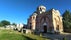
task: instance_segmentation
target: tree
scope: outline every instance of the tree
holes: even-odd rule
[[[71,14],[70,16],[70,11],[66,10],[62,16],[63,16],[63,20],[69,21],[71,17],[70,18]]]
[[[70,11],[66,10],[62,16],[63,16],[63,21],[64,31],[66,29],[70,29],[71,31],[71,15]]]
[[[4,26],[2,25],[4,24],[0,23],[0,27]]]
[[[2,26],[9,25],[10,25],[10,22],[6,20],[2,20],[1,22]]]
[[[16,23],[13,23],[11,24],[16,26]]]

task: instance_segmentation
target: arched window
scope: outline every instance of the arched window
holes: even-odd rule
[[[59,25],[57,25],[56,30],[59,30]]]
[[[34,19],[35,19],[34,15],[33,18]]]

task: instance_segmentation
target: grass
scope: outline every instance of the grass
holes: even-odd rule
[[[27,38],[23,37],[21,33],[10,30],[0,30],[0,40],[27,40]]]
[[[43,37],[32,34],[24,34],[16,31],[10,30],[0,30],[0,40],[47,40],[47,38],[43,38]]]
[[[35,40],[51,40],[48,38],[44,38],[41,36],[36,35],[32,34],[25,34],[27,35],[23,34],[26,36]]]

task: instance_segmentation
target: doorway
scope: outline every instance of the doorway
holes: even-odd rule
[[[47,27],[48,26],[44,25],[44,33],[47,33]]]

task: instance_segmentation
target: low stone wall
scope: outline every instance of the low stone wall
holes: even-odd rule
[[[0,27],[0,31],[1,30],[5,29],[14,30],[10,28]]]
[[[22,32],[28,34],[28,33],[31,34],[33,32],[29,29],[23,29]]]
[[[0,29],[6,29],[4,27],[0,27]]]
[[[71,29],[64,29],[64,32],[68,32],[71,33]]]

